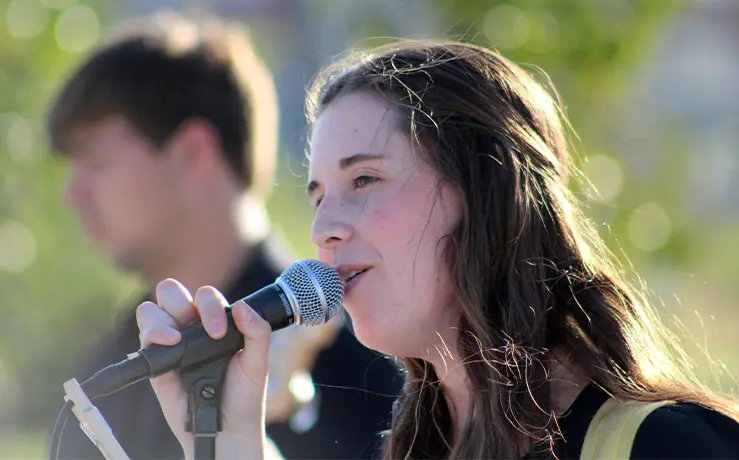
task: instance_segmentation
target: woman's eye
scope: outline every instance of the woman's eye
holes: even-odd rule
[[[367,175],[363,176],[359,176],[353,180],[353,184],[354,188],[361,188],[366,186],[378,180],[376,177],[370,176],[365,176]]]
[[[352,180],[352,187],[355,189],[363,188],[375,182],[379,181],[379,178],[373,176],[363,175],[359,176]],[[318,208],[322,202],[324,197],[319,197],[313,204],[313,208]]]

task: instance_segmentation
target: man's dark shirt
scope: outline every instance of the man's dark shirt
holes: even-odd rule
[[[655,409],[641,424],[636,434],[631,452],[631,459],[739,459],[739,423],[723,414],[697,404],[689,403],[678,403]],[[604,391],[595,385],[591,384],[583,390],[567,412],[557,420],[563,438],[555,444],[555,454],[558,459],[576,459],[580,457],[587,430],[596,413],[609,397]],[[529,454],[526,459],[542,458],[546,455]]]
[[[347,459],[364,457],[380,432],[388,427],[391,416],[392,404],[402,385],[402,379],[395,366],[386,359],[361,345],[346,327],[341,330],[334,343],[319,354],[311,374],[319,403],[318,419],[309,430],[301,433],[294,431],[288,423],[275,423],[268,425],[267,432],[287,459]],[[144,381],[94,402],[110,426],[116,438],[132,460],[177,459],[183,456],[181,448],[165,421],[158,402],[148,381]],[[223,294],[230,303],[242,298],[273,282],[292,261],[278,248],[275,240],[269,239],[253,249],[236,283]],[[116,322],[117,326],[75,376],[80,382],[107,365],[124,360],[127,354],[139,348],[138,328],[133,307]],[[60,459],[103,459],[102,455],[80,429],[75,416],[71,415],[64,432]]]

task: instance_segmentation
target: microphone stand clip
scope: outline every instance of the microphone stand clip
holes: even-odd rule
[[[109,426],[99,411],[91,402],[75,378],[73,378],[63,384],[66,393],[65,400],[72,402],[71,410],[80,422],[80,427],[90,440],[100,451],[107,460],[130,460],[129,458],[113,434]]]
[[[188,419],[186,423],[186,430],[194,435],[195,460],[215,459],[215,438],[218,432],[222,430],[221,423],[221,393],[230,355],[207,364],[187,369],[180,370],[180,378],[185,388],[188,392]]]

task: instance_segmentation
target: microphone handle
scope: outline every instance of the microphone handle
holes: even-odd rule
[[[90,400],[110,395],[140,381],[177,369],[185,370],[205,364],[221,358],[231,356],[243,348],[243,336],[236,326],[232,316],[232,311],[230,307],[226,309],[227,321],[227,332],[223,338],[217,340],[210,338],[200,322],[181,331],[181,339],[177,344],[172,346],[152,344],[130,355],[127,359],[111,365],[99,371],[80,385]],[[271,325],[273,331],[292,325],[295,321],[293,311],[287,296],[278,283],[273,283],[248,296],[243,299],[251,308]]]

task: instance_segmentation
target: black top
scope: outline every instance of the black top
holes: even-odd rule
[[[392,404],[402,385],[402,378],[393,364],[378,354],[361,345],[347,328],[343,328],[334,343],[319,353],[311,375],[316,387],[317,419],[309,430],[301,433],[294,431],[289,423],[276,423],[268,425],[267,432],[287,459],[310,458],[338,459],[363,458],[379,432],[387,428],[391,417]],[[144,381],[93,403],[100,411],[110,426],[116,438],[132,460],[173,459],[182,458],[181,447],[167,425],[149,382]],[[273,282],[290,262],[289,258],[280,252],[272,239],[255,248],[233,288],[223,293],[230,303],[242,298]],[[126,358],[126,354],[139,349],[138,329],[135,318],[135,309],[131,308],[116,322],[117,327],[95,348],[96,352],[75,375],[80,382],[102,368]],[[80,429],[74,416],[71,414],[62,437],[61,459],[103,459],[102,455]]]
[[[739,422],[713,410],[697,404],[680,402],[656,409],[646,417],[636,434],[631,453],[631,459],[739,459]],[[558,459],[579,459],[588,427],[598,410],[609,397],[603,390],[592,384],[583,390],[566,413],[557,420],[563,438],[555,444],[555,453]],[[537,455],[528,455],[527,459],[535,459]]]

